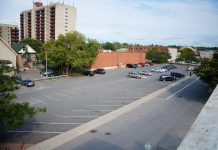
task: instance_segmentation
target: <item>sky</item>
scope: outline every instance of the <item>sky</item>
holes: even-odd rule
[[[77,10],[77,31],[85,35],[87,38],[96,39],[101,43],[106,42],[116,42],[147,45],[153,44],[162,45],[172,45],[195,46],[202,46],[213,47],[218,46],[218,0],[60,0],[40,0],[45,5],[50,2],[64,2],[65,4],[74,5]],[[21,11],[28,9],[32,9],[32,4],[33,0],[0,0],[0,23],[7,23],[19,25],[19,16]]]

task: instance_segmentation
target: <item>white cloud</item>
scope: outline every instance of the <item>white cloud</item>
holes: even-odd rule
[[[175,44],[190,45],[195,44],[199,45],[201,44],[213,46],[218,46],[218,32],[217,28],[218,24],[218,12],[216,9],[218,5],[210,1],[199,1],[195,0],[191,2],[175,0],[177,1],[167,1],[137,0],[133,1],[127,0],[79,0],[69,1],[69,5],[74,3],[77,8],[78,14],[77,27],[78,31],[91,38],[95,38],[101,41],[114,41],[147,44]],[[19,24],[19,14],[24,7],[31,9],[32,7],[32,0],[23,0],[18,3],[16,0],[3,0],[6,6],[0,13],[7,12],[5,15],[0,17],[0,23],[4,20],[15,21]],[[47,0],[40,0],[46,4]],[[68,4],[68,1],[64,2]],[[13,8],[13,10],[9,10]]]

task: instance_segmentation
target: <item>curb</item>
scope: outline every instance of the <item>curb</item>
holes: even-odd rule
[[[77,137],[82,135],[114,119],[134,109],[149,100],[150,100],[160,94],[167,91],[167,90],[172,88],[172,87],[177,85],[188,79],[193,78],[188,76],[159,90],[137,100],[129,104],[124,106],[105,115],[95,119],[91,121],[72,129],[65,132],[56,136],[41,142],[27,149],[28,150],[50,150],[56,148],[61,145],[74,139]]]
[[[62,75],[60,76],[48,77],[36,79],[33,79],[33,81],[37,81],[48,80],[60,78],[65,77],[67,77],[67,75]]]

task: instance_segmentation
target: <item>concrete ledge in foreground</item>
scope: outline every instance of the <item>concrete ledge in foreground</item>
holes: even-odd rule
[[[218,150],[218,85],[210,97],[200,113],[197,118],[193,124],[191,128],[184,139],[180,145],[177,150]]]

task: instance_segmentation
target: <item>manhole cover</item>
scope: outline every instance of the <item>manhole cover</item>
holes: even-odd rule
[[[110,132],[106,132],[105,135],[111,135],[111,133]]]
[[[97,130],[92,130],[89,132],[93,133],[97,132]]]

